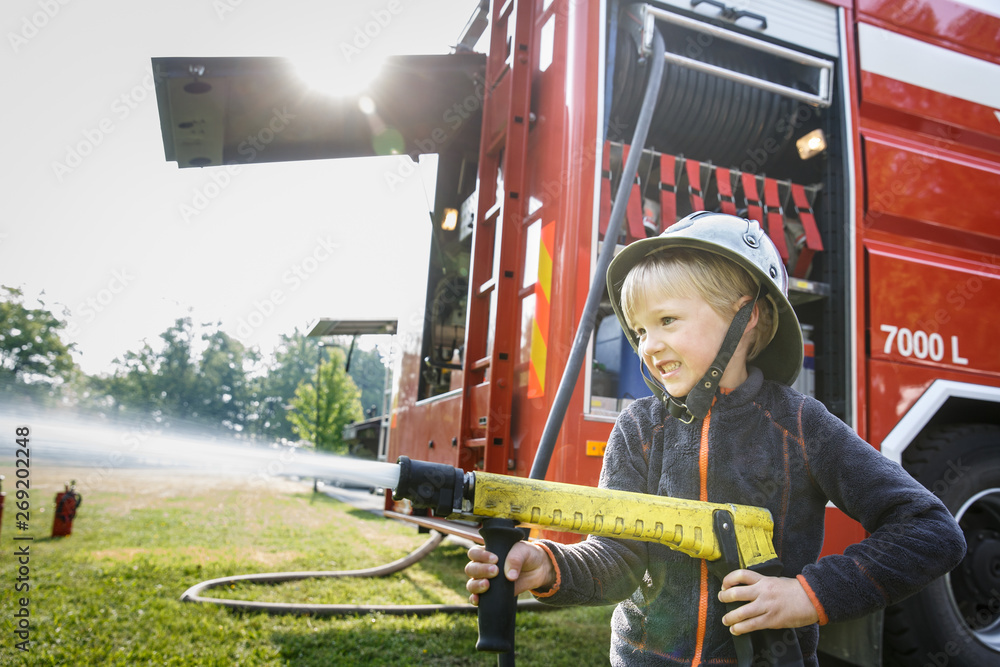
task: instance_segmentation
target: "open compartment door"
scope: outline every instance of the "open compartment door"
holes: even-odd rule
[[[173,57],[152,59],[165,157],[181,168],[269,162],[407,154],[415,158],[418,154],[476,150],[479,140],[479,116],[482,98],[485,55],[476,53],[389,57],[371,82],[360,92],[349,94],[327,93],[312,87],[290,59],[274,57]]]

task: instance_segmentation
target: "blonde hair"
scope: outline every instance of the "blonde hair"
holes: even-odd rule
[[[730,260],[715,253],[686,248],[669,248],[648,255],[631,268],[622,284],[621,305],[626,322],[631,326],[640,307],[650,299],[669,297],[700,298],[722,317],[731,321],[740,299],[748,295],[752,300],[758,293],[758,284],[747,270]],[[772,340],[777,330],[778,320],[774,302],[769,297],[758,299],[758,322],[753,330],[747,357],[750,361],[760,354]]]

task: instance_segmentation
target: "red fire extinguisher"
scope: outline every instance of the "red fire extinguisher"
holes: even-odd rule
[[[71,535],[72,529],[72,523],[78,509],[82,503],[82,496],[75,491],[75,479],[70,484],[65,486],[65,491],[56,494],[56,509],[53,522],[52,537],[58,537]]]

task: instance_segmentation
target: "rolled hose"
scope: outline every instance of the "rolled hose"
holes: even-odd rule
[[[208,580],[192,586],[182,594],[180,601],[219,605],[238,610],[264,612],[274,615],[295,614],[310,614],[318,616],[340,616],[379,613],[391,615],[428,615],[436,613],[475,613],[478,608],[470,604],[456,605],[377,605],[277,603],[215,598],[202,596],[202,592],[225,585],[244,582],[272,584],[314,578],[382,577],[390,575],[412,566],[431,553],[443,540],[444,534],[432,530],[431,537],[413,552],[395,561],[379,566],[357,570],[285,572],[241,575]],[[533,600],[519,601],[517,608],[539,610],[552,608]]]
[[[663,152],[726,165],[739,165],[747,160],[752,149],[767,145],[767,157],[782,154],[791,139],[796,106],[792,100],[774,93],[667,62],[659,74],[652,74],[649,58],[640,59],[635,37],[624,29],[617,35],[613,95],[609,116],[616,121],[608,138],[613,141],[625,141],[650,76],[660,76],[662,83],[646,145]],[[710,47],[702,49],[691,43],[690,33],[675,26],[659,24],[657,29],[674,49],[683,52],[686,44],[700,50],[698,60],[767,80],[779,80],[782,76],[779,64],[763,59],[747,59],[735,45],[716,39]]]

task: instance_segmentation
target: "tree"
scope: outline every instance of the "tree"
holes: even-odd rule
[[[257,378],[255,385],[258,412],[255,424],[255,433],[276,439],[285,438],[294,440],[297,436],[289,417],[292,399],[299,385],[305,382],[311,384],[315,382],[316,370],[320,354],[318,339],[309,337],[296,329],[291,335],[282,335],[269,361],[263,363],[265,371]],[[361,391],[361,405],[364,412],[374,405],[381,411],[386,368],[378,352],[355,349],[351,356],[349,373],[355,384]],[[347,352],[350,345],[350,337],[336,337],[333,344]],[[325,349],[332,350],[331,339],[327,339]]]
[[[163,332],[159,337],[165,342],[155,365],[155,373],[152,384],[155,388],[153,398],[158,402],[165,413],[180,417],[188,417],[198,421],[202,416],[201,410],[203,402],[196,396],[198,387],[199,373],[193,346],[195,336],[193,323],[190,317],[176,318],[174,325]]]
[[[269,360],[265,363],[256,349],[250,349],[221,330],[219,323],[195,326],[189,316],[178,319],[160,335],[158,346],[148,342],[116,359],[113,373],[108,377],[92,378],[94,393],[108,395],[107,402],[118,410],[152,416],[162,427],[191,422],[219,427],[251,437],[278,440],[304,437],[291,418],[292,405],[300,385],[314,386],[320,355],[319,341],[298,331],[282,337]],[[354,351],[350,371],[356,380],[350,385],[356,393],[363,388],[365,399],[380,408],[385,369],[377,352]],[[340,443],[342,426],[352,420],[365,418],[358,401],[356,410],[330,409],[320,416],[330,423],[330,434],[321,428],[321,442]],[[333,379],[324,380],[321,398],[326,400],[327,383],[333,387],[331,396],[337,395],[344,370],[345,351],[326,343],[327,356],[340,360]],[[310,423],[315,424],[315,407],[310,407]],[[314,440],[314,425],[306,439]],[[315,388],[310,403],[315,406]],[[325,368],[324,379],[331,372]]]
[[[199,371],[193,347],[194,335],[193,323],[189,317],[176,319],[173,325],[160,334],[161,344],[159,351],[145,341],[139,350],[126,352],[122,357],[115,360],[113,373],[104,383],[119,410],[129,410],[151,413],[157,420],[169,417],[178,420],[201,421],[201,401],[196,397],[199,379]]]
[[[37,300],[38,307],[30,308],[25,305],[23,292],[15,288],[0,286],[0,390],[7,389],[13,390],[40,398],[48,395],[68,378],[76,367],[70,354],[74,344],[64,344],[58,332],[67,325],[46,308],[44,302]]]
[[[158,355],[146,341],[138,351],[129,351],[114,361],[114,369],[111,375],[97,380],[114,404],[114,408],[120,411],[131,409],[153,413],[154,417],[162,413],[162,402],[159,398],[158,377],[157,379]]]
[[[344,368],[346,356],[341,348],[331,347],[328,359],[321,362],[319,374],[319,398],[315,384],[304,381],[298,386],[291,401],[292,410],[287,417],[299,438],[318,444],[317,449],[343,454],[348,451],[341,435],[345,426],[362,418],[359,390]],[[319,438],[317,442],[317,423]]]
[[[364,350],[354,349],[350,362],[350,375],[361,391],[361,403],[366,418],[370,417],[369,411],[374,406],[376,415],[381,415],[383,406],[383,394],[387,369],[378,350]]]
[[[228,429],[242,432],[257,418],[257,399],[254,384],[247,376],[247,365],[255,363],[259,356],[254,350],[249,350],[239,341],[219,329],[202,335],[202,339],[207,345],[200,358],[194,394],[198,402],[198,410],[205,421],[221,424]],[[255,433],[251,427],[248,432]]]
[[[203,334],[198,338],[191,317],[178,318],[159,337],[162,343],[157,350],[147,342],[138,350],[128,352],[116,361],[112,375],[97,381],[111,398],[118,409],[148,414],[165,425],[187,422],[223,428],[230,431],[255,433],[247,426],[258,419],[258,408],[255,383],[248,375],[247,367],[258,361],[258,354],[220,330],[218,324],[202,324]]]
[[[292,335],[282,335],[264,374],[259,377],[256,384],[258,403],[257,433],[277,439],[295,439],[296,435],[291,421],[287,418],[290,408],[290,403],[298,387],[301,383],[315,378],[319,354],[318,341],[307,337],[296,329]]]

